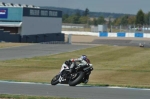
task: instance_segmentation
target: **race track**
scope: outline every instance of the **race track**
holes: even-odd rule
[[[150,90],[135,89],[119,88],[113,88],[99,87],[83,86],[79,86],[73,87],[62,85],[51,86],[50,84],[46,84],[22,83],[4,82],[0,82],[0,93],[3,94],[9,94],[26,95],[43,96],[51,96],[64,97],[88,99],[149,99],[150,95]]]
[[[35,44],[33,45],[24,46],[18,47],[6,48],[0,49],[0,60],[18,59],[21,58],[30,58],[36,56],[42,56],[56,54],[60,53],[73,51],[81,49],[90,48],[88,47],[92,47],[95,45],[79,45],[63,44]]]
[[[143,47],[150,48],[150,41],[143,40],[145,41],[141,40],[122,40],[114,39],[116,40],[112,39],[96,39],[91,42],[78,42],[76,43],[90,44],[102,44],[111,45],[124,46],[130,46],[139,47],[139,44],[143,44],[145,46]]]
[[[52,86],[49,84],[43,84],[37,83],[39,84],[31,83],[19,83],[3,81],[0,81],[0,94],[15,94],[28,95],[47,96],[67,97],[75,98],[90,99],[149,99],[150,95],[150,90],[148,89],[143,89],[145,90],[140,89],[124,88],[115,88],[101,87],[81,86],[71,87],[63,85]],[[90,44],[106,44],[122,46],[137,46],[138,48],[138,44],[142,41],[123,40],[119,41],[120,40],[107,40],[101,39],[103,40],[96,40],[91,43],[86,43],[89,44],[91,45],[86,45],[85,44],[81,45],[79,44],[75,45],[65,44],[55,44],[57,45],[49,44],[36,44],[27,46],[19,47],[8,48],[0,49],[0,60],[16,59],[23,58],[28,58],[36,56],[41,56],[61,53],[64,52],[72,51],[82,49],[92,47],[97,45],[92,45]],[[150,42],[148,41],[143,41],[144,44],[145,42],[146,47],[150,47]]]

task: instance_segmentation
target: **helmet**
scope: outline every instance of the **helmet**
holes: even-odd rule
[[[82,55],[80,58],[83,60],[86,60],[87,58],[87,56],[86,55]]]
[[[80,58],[83,60],[84,60],[88,63],[90,63],[90,61],[87,57],[86,55],[82,55]]]

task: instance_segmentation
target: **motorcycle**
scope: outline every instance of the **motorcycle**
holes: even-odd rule
[[[90,75],[90,74],[93,69],[93,68],[92,64],[89,64],[86,66],[79,67],[76,65],[72,73],[69,72],[70,68],[64,63],[63,63],[60,71],[56,76],[55,75],[51,81],[51,85],[57,85],[58,83],[63,84],[69,84],[69,86],[76,86],[76,85],[84,82],[85,81],[85,77],[86,75]]]

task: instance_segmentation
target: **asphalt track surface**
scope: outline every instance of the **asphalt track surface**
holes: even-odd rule
[[[40,96],[45,96],[64,97],[88,99],[149,99],[150,97],[150,91],[149,89],[145,90],[139,89],[117,88],[113,88],[99,87],[83,86],[69,87],[71,86],[61,85],[52,86],[49,84],[43,84],[25,83],[20,83],[4,82],[0,82],[0,94],[8,94],[23,95]]]
[[[51,86],[50,84],[22,83],[20,83],[0,81],[0,94],[8,94],[27,95],[46,96],[68,97],[73,98],[92,99],[150,99],[150,89],[143,89],[125,88],[118,88],[100,87],[84,86],[80,86],[72,87],[64,85]],[[79,45],[59,44],[55,44],[57,45],[49,44],[34,44],[36,45],[31,45],[27,46],[10,48],[0,49],[0,60],[15,59],[24,58],[28,58],[36,56],[40,56],[52,54],[56,54],[64,52],[72,51],[95,46],[96,45]],[[124,40],[96,40],[94,41],[86,44],[106,44],[110,45],[127,46],[134,46],[138,47],[139,45],[139,43],[143,43],[145,46],[146,47],[150,47],[150,41],[142,41]]]
[[[126,39],[122,40],[118,39],[96,39],[91,42],[79,42],[77,43],[91,44],[102,44],[111,45],[124,46],[130,46],[139,47],[139,44],[141,44],[145,46],[143,47],[150,48],[150,40],[130,40]]]
[[[30,58],[36,56],[42,56],[56,54],[60,53],[73,51],[81,49],[89,48],[95,46],[93,45],[79,45],[63,44],[35,44],[33,45],[24,46],[18,47],[6,48],[0,49],[0,60],[6,60],[15,59],[26,58]]]

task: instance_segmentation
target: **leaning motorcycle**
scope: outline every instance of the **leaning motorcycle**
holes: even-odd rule
[[[69,86],[76,86],[76,85],[81,83],[84,82],[85,79],[84,79],[86,75],[89,75],[93,69],[93,68],[92,64],[89,64],[85,66],[80,67],[76,66],[73,72],[71,73],[68,71],[70,70],[68,66],[64,63],[61,68],[60,72],[51,80],[51,85],[56,85],[60,83],[61,84],[69,84]]]

